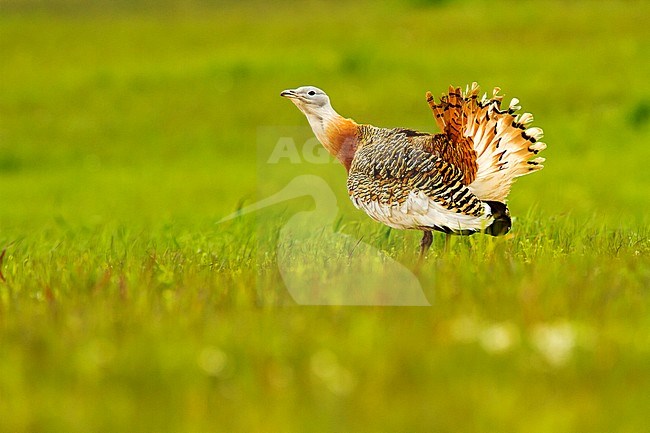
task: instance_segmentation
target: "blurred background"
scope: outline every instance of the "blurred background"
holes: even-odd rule
[[[648,261],[650,126],[650,3],[643,1],[531,1],[415,0],[378,2],[320,1],[162,1],[0,0],[0,250],[7,247],[0,290],[0,431],[311,431],[642,432],[647,426],[644,411],[650,405]],[[340,165],[259,167],[276,138],[268,132],[291,130],[304,138],[306,119],[279,91],[311,83],[326,90],[338,112],[362,123],[436,130],[423,93],[442,94],[450,84],[464,86],[474,80],[487,92],[499,85],[508,100],[515,96],[545,132],[547,168],[516,183],[508,203],[524,236],[500,249],[484,239],[458,241],[458,251],[432,261],[433,270],[421,276],[436,304],[429,309],[274,308],[289,303],[276,273],[260,275],[255,231],[247,221],[221,228],[214,222],[246,203],[282,187],[277,169],[322,175],[339,195],[342,230],[358,234],[406,263],[414,257],[418,233],[388,233],[353,208],[346,198],[344,170]],[[273,249],[272,236],[261,243]]]
[[[643,2],[537,2],[409,1],[382,4],[337,2],[222,2],[176,1],[146,2],[13,1],[2,0],[2,55],[0,168],[3,178],[3,223],[20,223],[25,212],[44,221],[57,214],[66,219],[134,217],[159,219],[161,215],[196,215],[196,201],[201,202],[201,214],[210,217],[231,209],[238,198],[254,190],[258,127],[307,124],[298,111],[278,95],[282,89],[310,83],[326,89],[339,113],[376,126],[435,127],[423,96],[427,89],[439,96],[451,84],[463,86],[477,80],[486,92],[499,85],[508,98],[516,96],[546,132],[548,166],[543,176],[533,176],[513,192],[513,206],[537,203],[542,211],[577,213],[616,221],[641,217],[648,204],[648,176],[642,176],[648,156],[647,133],[649,118],[647,5]]]

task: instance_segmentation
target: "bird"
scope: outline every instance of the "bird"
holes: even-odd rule
[[[463,89],[452,85],[437,101],[429,90],[425,96],[440,133],[430,133],[400,127],[386,128],[360,123],[342,116],[333,108],[328,95],[316,86],[303,86],[282,91],[280,95],[291,100],[306,117],[314,134],[320,142],[346,169],[348,195],[355,207],[362,210],[373,219],[394,229],[419,230],[424,232],[420,243],[420,261],[424,258],[433,241],[433,230],[452,235],[470,235],[478,232],[498,237],[510,232],[512,221],[506,199],[516,178],[541,170],[545,159],[536,155],[546,148],[541,128],[532,126],[533,116],[529,113],[519,114],[519,99],[513,98],[507,108],[501,109],[503,96],[498,87],[494,87],[491,98],[484,94],[480,97],[480,86],[475,82]]]
[[[278,234],[276,248],[276,259],[281,278],[294,301],[300,305],[372,305],[395,306],[430,306],[429,302],[416,275],[409,269],[380,250],[361,240],[333,230],[332,226],[339,211],[336,195],[324,179],[314,175],[301,175],[295,177],[277,193],[244,207],[220,220],[221,223],[261,209],[301,197],[310,197],[315,206],[313,210],[297,212],[283,224]]]

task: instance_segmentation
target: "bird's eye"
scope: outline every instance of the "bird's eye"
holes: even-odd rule
[[[311,90],[313,91],[309,91],[308,94],[308,95],[313,96],[315,95],[315,91]]]

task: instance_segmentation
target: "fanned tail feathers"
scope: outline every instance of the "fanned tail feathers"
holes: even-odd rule
[[[438,125],[460,151],[465,153],[473,147],[476,157],[476,171],[474,176],[467,176],[469,189],[479,198],[484,201],[504,201],[508,194],[515,178],[543,169],[544,157],[531,158],[546,148],[546,144],[539,141],[544,134],[540,127],[529,127],[534,117],[529,113],[517,114],[519,99],[513,98],[507,109],[501,110],[502,95],[498,95],[500,88],[494,88],[492,97],[488,99],[485,93],[479,101],[479,85],[473,82],[463,93],[460,88],[449,87],[449,94],[441,96],[440,103],[436,103],[432,95],[428,91],[427,99]]]

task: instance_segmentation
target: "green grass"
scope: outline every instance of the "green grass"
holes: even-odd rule
[[[163,2],[154,11],[144,2],[81,5],[73,0],[0,3],[0,250],[6,248],[0,285],[0,432],[160,431],[197,432],[637,432],[646,430],[650,393],[650,233],[649,120],[650,6],[643,2],[470,2],[309,3],[301,4],[256,2],[218,6],[203,2]],[[329,181],[338,197],[337,231],[363,240],[409,267],[415,263],[419,233],[387,230],[353,208],[346,197],[344,170],[335,164],[264,164],[281,131],[294,131],[300,144],[305,137],[306,119],[278,92],[303,84],[319,85],[329,93],[338,112],[364,123],[435,130],[423,92],[441,93],[450,84],[462,85],[477,80],[485,90],[498,85],[508,97],[516,96],[546,132],[546,169],[517,183],[508,201],[516,223],[507,238],[455,238],[446,252],[440,236],[418,277],[432,307],[385,307],[297,306],[285,288],[275,260],[278,232],[293,214],[311,207],[309,199],[294,200],[220,225],[215,222],[241,206],[278,191],[296,174],[316,174]]]

